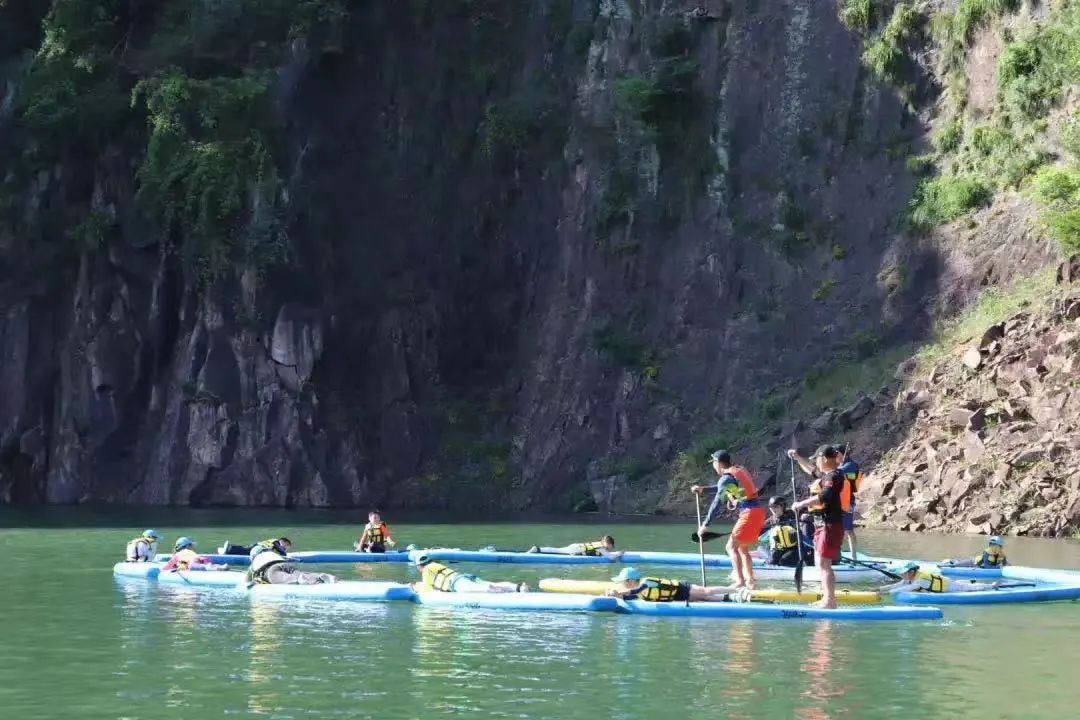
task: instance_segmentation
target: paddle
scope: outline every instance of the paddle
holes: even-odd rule
[[[691,541],[697,543],[702,542],[706,542],[729,535],[731,532],[720,532],[706,531],[699,537],[697,532],[691,533]]]
[[[698,541],[702,586],[707,587],[705,563],[703,543],[704,541],[699,534]],[[695,492],[695,500],[697,520],[699,531],[701,527],[701,507],[700,496]]]
[[[865,562],[855,560],[841,556],[840,563],[847,563],[875,570],[894,580],[900,580],[901,576],[883,569],[882,567]]]
[[[798,562],[795,571],[794,579],[797,593],[802,594],[802,587],[804,563],[804,558],[802,548],[802,539],[798,511],[795,511],[795,524],[797,539]],[[789,458],[791,466],[792,501],[795,502],[796,492],[794,458]]]
[[[1036,587],[1038,583],[1032,582],[1021,582],[1015,583],[1003,584],[997,585],[995,589],[1001,589],[1023,587]],[[975,582],[974,580],[971,582]]]

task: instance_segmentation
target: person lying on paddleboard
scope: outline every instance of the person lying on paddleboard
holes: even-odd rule
[[[533,546],[525,552],[532,553],[579,556],[602,556],[609,557],[613,560],[618,560],[623,555],[623,551],[616,551],[615,539],[609,535],[604,535],[599,541],[576,543],[561,547],[551,547]]]
[[[987,583],[952,581],[938,574],[922,571],[917,563],[910,562],[892,567],[889,571],[901,576],[900,580],[878,589],[879,595],[906,592],[922,592],[941,593],[982,591],[999,589],[1000,583]]]
[[[384,553],[387,547],[393,548],[396,544],[391,535],[389,527],[382,520],[378,510],[373,510],[368,515],[368,522],[365,526],[360,537],[354,547],[357,552],[378,553]]]
[[[265,540],[259,541],[247,546],[234,544],[228,541],[218,548],[218,553],[224,555],[238,555],[253,556],[257,549],[260,553],[262,549],[271,548],[275,543],[279,543],[283,541],[289,542],[287,538],[271,538]]]
[[[432,561],[428,555],[422,554],[415,558],[415,565],[421,574],[421,582],[413,584],[416,591],[498,593],[529,592],[529,587],[526,583],[500,582],[486,581],[474,575],[458,572],[440,563]]]
[[[161,538],[154,529],[147,529],[138,537],[128,542],[125,557],[127,562],[152,562],[157,552],[157,541]]]
[[[748,602],[751,597],[750,591],[743,587],[729,586],[705,587],[677,580],[652,577],[642,577],[639,571],[632,567],[627,567],[611,580],[619,586],[606,591],[607,596],[617,597],[627,600],[640,600],[652,602]]]
[[[217,570],[226,569],[227,565],[216,565],[208,558],[198,554],[195,550],[196,545],[195,541],[187,537],[179,537],[174,546],[174,553],[160,572],[168,572],[194,570]]]
[[[980,555],[973,558],[949,559],[944,560],[942,564],[957,567],[971,567],[987,569],[1005,567],[1007,563],[1002,537],[994,536],[989,539],[987,547]]]
[[[256,584],[290,584],[305,585],[337,582],[337,577],[327,573],[313,573],[300,571],[294,566],[288,563],[287,555],[292,546],[291,539],[283,537],[258,543],[252,551],[252,559],[247,574],[249,586]]]

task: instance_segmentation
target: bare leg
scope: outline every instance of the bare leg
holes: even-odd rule
[[[691,585],[690,591],[689,600],[695,602],[721,602],[731,600],[728,596],[738,593],[741,588],[733,586],[716,586],[707,588],[699,585]]]
[[[819,556],[816,559],[820,577],[821,577],[822,599],[814,604],[814,607],[833,609],[837,607],[835,596],[835,574],[833,570],[831,559]]]
[[[756,580],[753,569],[753,559],[750,553],[752,545],[744,544],[740,544],[740,550],[744,566],[744,575],[747,580],[747,587],[752,590],[756,589]]]
[[[736,582],[736,587],[744,587],[746,584],[746,579],[744,574],[738,547],[736,545],[734,540],[729,538],[726,547],[727,552],[731,560]]]
[[[848,544],[848,550],[853,560],[857,561],[856,542],[856,535],[854,530],[849,530],[846,532]]]

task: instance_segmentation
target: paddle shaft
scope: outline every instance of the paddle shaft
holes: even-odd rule
[[[698,544],[699,550],[701,578],[703,587],[707,587],[707,583],[703,543],[701,536],[701,503],[700,496],[695,492],[695,501],[698,529]]]
[[[804,564],[801,531],[798,510],[794,511],[797,543],[798,560],[794,578],[797,592],[801,594],[802,590],[802,580]],[[797,495],[795,479],[795,463],[794,458],[789,458],[791,470],[792,504],[796,502]]]

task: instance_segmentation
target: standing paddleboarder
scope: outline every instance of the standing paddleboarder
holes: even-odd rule
[[[839,468],[839,457],[835,448],[830,445],[821,445],[810,459],[815,464],[820,476],[811,486],[811,496],[793,504],[792,510],[797,512],[807,507],[815,523],[814,542],[815,563],[818,569],[822,587],[822,600],[813,605],[817,607],[833,609],[837,608],[835,596],[835,575],[832,563],[840,560],[844,531],[840,493],[844,478]],[[788,456],[794,460],[797,456],[796,450],[788,450]]]
[[[716,494],[698,530],[699,538],[719,512],[721,503],[726,501],[729,507],[737,510],[739,514],[726,547],[731,560],[736,580],[736,587],[757,588],[750,552],[757,543],[765,522],[765,511],[759,500],[754,482],[746,469],[732,464],[730,453],[720,449],[711,455],[712,466],[719,478],[715,488],[707,489]],[[693,485],[690,490],[696,495],[701,496],[708,490],[701,485]]]

